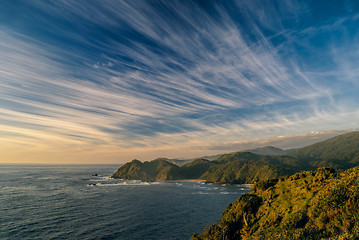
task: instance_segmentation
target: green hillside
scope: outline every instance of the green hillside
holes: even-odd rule
[[[182,166],[181,166],[180,170],[181,176],[182,174],[183,179],[200,179],[203,174],[208,171],[208,169],[212,166],[216,164],[206,159],[197,159],[193,161]]]
[[[287,156],[262,156],[248,152],[234,152],[236,153],[225,154],[221,155],[217,160],[213,161],[214,163],[200,178],[208,182],[231,183],[253,183],[257,181],[273,178],[283,175],[288,175],[301,170],[305,167],[295,158]]]
[[[281,167],[289,169],[297,169],[295,168],[301,169],[304,167],[302,162],[300,161],[296,158],[289,156],[275,156],[263,155],[259,155],[249,152],[233,152],[235,153],[223,154],[213,162],[219,163],[230,162],[240,160],[249,160],[271,165],[279,167]]]
[[[359,239],[359,167],[357,167],[337,174],[333,168],[321,168],[315,171],[299,172],[289,177],[285,177],[259,182],[253,187],[250,194],[241,195],[235,203],[229,205],[223,214],[222,218],[218,223],[206,228],[204,233],[192,236],[192,240],[207,239],[267,239]]]
[[[271,146],[267,146],[265,147],[264,147],[253,149],[246,150],[246,152],[250,152],[259,155],[277,156],[288,154],[291,150],[292,152],[291,148],[290,150],[285,150]]]
[[[359,165],[359,132],[350,132],[352,133],[343,134],[325,141],[320,142],[306,147],[294,150],[288,154],[288,155],[298,159],[307,164],[315,168],[320,167],[328,166],[343,170]]]
[[[251,160],[235,160],[224,163],[213,165],[200,177],[202,180],[206,180],[206,182],[225,183],[235,184],[252,183],[261,180],[274,178],[287,173],[281,169],[264,163],[258,162]]]

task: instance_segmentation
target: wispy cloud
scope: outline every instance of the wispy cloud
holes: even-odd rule
[[[86,149],[96,146],[108,146],[112,148],[158,148],[178,145],[189,146],[203,146],[205,141],[220,145],[224,142],[252,141],[256,135],[265,138],[311,131],[324,116],[330,119],[319,126],[319,130],[332,129],[337,126],[355,128],[355,122],[343,121],[336,116],[345,115],[358,116],[354,103],[357,99],[352,93],[357,87],[356,56],[359,48],[353,41],[352,25],[358,20],[355,15],[330,17],[312,24],[304,24],[303,18],[309,18],[312,5],[295,1],[267,2],[263,5],[252,1],[232,2],[212,2],[202,5],[196,2],[169,1],[106,1],[80,2],[68,1],[39,1],[26,3],[17,21],[1,22],[0,27],[0,132],[0,141],[31,146],[65,146],[71,148]],[[351,34],[344,37],[346,45],[342,47],[337,40],[325,40],[324,46],[316,46],[314,40],[325,34],[344,30]],[[322,60],[327,67],[308,62],[319,57],[322,51],[326,59]],[[339,86],[343,78],[351,87]],[[340,54],[350,49],[350,53]]]

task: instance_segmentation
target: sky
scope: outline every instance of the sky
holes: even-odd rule
[[[344,133],[357,130],[359,125],[359,5],[358,1],[306,1],[284,0],[199,1],[180,0],[176,1],[48,0],[5,0],[0,3],[0,163],[45,163],[50,164],[69,163],[122,163],[133,159],[150,160],[157,157],[190,158],[271,145],[283,148],[300,147]]]

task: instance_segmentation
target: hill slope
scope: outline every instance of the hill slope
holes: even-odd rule
[[[168,162],[162,159],[157,159],[150,162],[146,162],[142,163],[141,161],[135,159],[130,162],[125,164],[120,168],[111,176],[114,178],[133,179],[147,181],[163,180],[167,180],[178,179],[178,174],[179,168],[177,165]]]
[[[288,154],[293,149],[288,150],[284,150],[276,147],[271,146],[268,146],[264,147],[253,149],[246,150],[246,152],[250,152],[259,155],[276,156],[278,156]]]
[[[333,168],[321,168],[315,171],[297,173],[289,177],[284,177],[277,179],[259,182],[253,187],[250,194],[241,195],[236,202],[228,206],[219,222],[207,228],[203,234],[192,236],[192,240],[207,239],[310,239],[359,239],[359,168],[357,167],[337,174]]]
[[[215,165],[214,163],[206,159],[197,159],[189,163],[185,164],[180,168],[180,172],[183,179],[200,179],[203,174],[208,171],[208,170],[211,166]]]
[[[343,134],[325,141],[320,142],[309,146],[294,150],[287,154],[306,163],[315,168],[320,167],[326,166],[330,166],[339,169],[347,169],[359,165],[359,132],[350,132],[352,133]]]
[[[170,163],[172,163],[176,165],[181,166],[194,160],[188,160],[174,159],[162,158],[158,158],[154,160],[160,159],[163,160],[164,160]]]
[[[288,175],[305,168],[297,159],[286,156],[262,156],[248,152],[234,152],[236,153],[225,154],[221,155],[217,160],[213,161],[215,164],[210,167],[200,178],[208,182],[231,183],[253,183],[261,180],[273,178],[283,175]]]
[[[169,162],[162,158],[151,161],[142,163],[138,160],[134,160],[130,162],[125,164],[117,170],[118,171],[111,176],[114,178],[131,179],[135,179],[145,181],[168,180],[191,179],[200,179],[201,175],[208,170],[210,166],[215,163],[209,161],[205,159],[197,159],[189,163],[184,164],[180,167],[174,164]]]
[[[253,183],[261,180],[274,178],[282,175],[287,173],[283,169],[264,163],[251,160],[236,160],[214,165],[209,168],[208,171],[204,172],[199,178],[207,182],[224,183],[236,184]]]

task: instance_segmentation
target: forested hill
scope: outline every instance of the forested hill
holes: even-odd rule
[[[359,132],[356,131],[338,136],[325,141],[324,141],[305,147],[291,151],[288,155],[298,159],[302,162],[304,162],[315,168],[320,167],[329,166],[333,167],[337,169],[346,169],[357,166],[359,165]]]
[[[260,180],[274,178],[282,175],[291,174],[301,167],[295,158],[280,156],[276,157],[272,156],[261,156],[251,153],[245,153],[238,153],[223,155],[215,161],[211,161],[204,159],[197,159],[182,166],[178,166],[162,159],[158,159],[148,162],[141,163],[138,159],[125,164],[113,174],[112,178],[131,179],[136,179],[145,181],[168,180],[193,179],[200,179],[208,182],[229,183],[253,183]]]
[[[116,173],[111,176],[114,178],[120,178],[132,180],[133,179],[145,181],[166,180],[179,179],[178,172],[179,166],[168,162],[162,159],[157,159],[150,162],[146,162],[142,163],[140,160],[135,159],[125,164],[120,168],[118,169]]]
[[[337,170],[344,170],[359,165],[359,132],[351,132],[353,133],[344,134],[322,142],[288,152],[274,147],[268,147],[251,150],[219,155],[215,160],[210,161],[204,158],[200,158],[188,163],[181,162],[181,166],[171,163],[165,158],[156,159],[152,161],[143,163],[137,160],[124,164],[113,176],[114,178],[135,179],[146,181],[188,179],[202,179],[208,182],[229,183],[254,183],[262,180],[274,178],[285,175],[289,175],[304,170],[313,170],[319,167],[332,167]],[[268,153],[268,155],[263,155],[263,153]],[[252,152],[261,153],[256,154]]]
[[[285,155],[292,151],[292,149],[285,150],[275,147],[271,146],[267,146],[265,147],[264,147],[253,149],[246,150],[245,152],[249,152],[259,155],[261,155],[276,156]]]
[[[300,172],[288,177],[283,177],[256,183],[249,194],[242,195],[237,201],[229,205],[223,214],[222,218],[218,223],[206,228],[204,233],[192,236],[192,240],[231,239],[285,239],[359,239],[359,168],[356,167],[337,174],[333,168],[321,168],[314,171]]]

